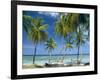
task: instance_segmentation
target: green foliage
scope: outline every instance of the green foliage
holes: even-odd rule
[[[73,48],[72,44],[68,43],[66,46],[66,48]]]
[[[65,41],[66,47],[64,48],[68,49],[69,48],[70,49],[74,47],[72,45],[74,44],[74,40],[75,36],[74,38],[75,35],[72,33],[67,34],[67,37],[65,39]]]
[[[69,32],[70,32],[70,28],[68,27],[66,22],[67,20],[67,16],[66,15],[61,13],[60,15],[60,19],[57,20],[55,24],[55,32],[57,35],[61,35],[60,36],[65,38],[66,37],[66,33]]]
[[[53,38],[51,38],[47,40],[45,44],[46,45],[46,49],[50,52],[52,52],[52,50],[53,50],[57,47],[56,43]]]
[[[66,23],[70,30],[68,31],[71,32],[76,31],[76,30],[78,26],[77,27],[79,14],[77,13],[69,13],[65,16],[67,16],[67,20]]]
[[[32,21],[32,17],[30,16],[23,15],[23,27],[28,34],[28,29],[30,29],[32,25],[31,23]]]
[[[24,15],[23,17],[23,21],[24,25],[23,26],[26,31],[27,32],[29,37],[33,42],[34,44],[38,44],[37,43],[46,41],[48,37],[46,30],[48,26],[47,24],[43,24],[43,19],[42,18],[38,18],[37,16],[37,18],[33,18],[30,16],[28,16]]]

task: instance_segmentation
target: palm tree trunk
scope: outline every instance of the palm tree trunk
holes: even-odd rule
[[[79,54],[80,46],[78,46],[78,50],[77,57],[77,65],[79,62]]]
[[[62,61],[64,56],[66,55],[61,53],[63,52],[63,51],[65,47],[65,45],[64,43],[60,51],[60,54],[62,54],[61,58],[58,60],[61,60]]]
[[[50,63],[51,57],[51,53],[49,52],[48,51],[49,55],[49,65]]]
[[[66,54],[67,48],[65,51],[65,54],[63,54],[61,62],[64,62],[64,60],[66,56],[67,52]]]
[[[37,44],[36,44],[34,49],[33,60],[33,65],[35,63],[35,59],[37,48]]]
[[[79,41],[78,48],[77,59],[77,64],[81,63],[80,62],[79,60],[80,48],[80,39]],[[79,33],[80,31],[81,24],[79,27]]]
[[[51,54],[50,52],[49,63],[51,63]]]
[[[80,47],[80,63],[82,59],[82,47]]]

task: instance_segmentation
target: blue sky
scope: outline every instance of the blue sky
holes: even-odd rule
[[[65,41],[61,38],[57,36],[55,36],[54,32],[55,22],[58,17],[59,17],[59,13],[53,12],[43,12],[29,11],[23,11],[23,15],[27,15],[33,17],[33,18],[40,17],[44,19],[44,23],[47,24],[48,24],[48,30],[47,28],[48,35],[49,37],[53,37],[55,40],[57,44],[57,48],[55,49],[54,50],[52,54],[60,54],[60,51],[62,47],[62,42]],[[26,55],[30,55],[34,54],[34,44],[33,43],[29,38],[27,34],[23,28],[23,39],[22,43],[23,47],[23,54]],[[45,46],[44,43],[40,43],[42,44],[38,44],[37,49],[37,55],[48,55],[48,53],[46,49],[45,50]],[[89,54],[89,45],[87,41],[85,44],[81,46],[82,48],[82,52],[86,54]],[[67,54],[77,54],[77,48],[73,48],[70,52],[68,51],[67,50]],[[73,45],[74,47],[76,46],[74,45]],[[65,53],[64,51],[63,53]]]

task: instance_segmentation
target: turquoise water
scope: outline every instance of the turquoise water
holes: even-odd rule
[[[39,55],[35,57],[35,62],[36,64],[45,65],[43,64],[48,63],[49,56],[45,55],[39,56]],[[68,63],[75,62],[77,59],[77,55],[68,55],[64,57],[64,60],[63,60],[65,64],[70,64]],[[23,63],[24,64],[32,64],[32,60],[33,56],[28,56],[30,55],[26,56],[27,55],[23,56],[23,61],[22,59]],[[55,55],[54,57],[54,54],[51,58],[51,62],[53,63],[57,63],[57,61],[61,61],[62,60],[62,56],[60,55]],[[89,63],[90,57],[89,59],[89,55],[82,55],[81,58],[81,63]]]

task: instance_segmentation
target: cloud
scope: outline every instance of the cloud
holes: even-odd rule
[[[47,16],[56,17],[60,14],[59,13],[55,12],[37,12],[40,14],[46,15]]]

